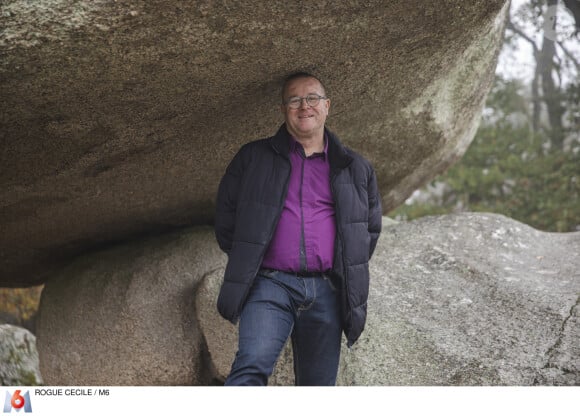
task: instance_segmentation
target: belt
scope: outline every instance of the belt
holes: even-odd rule
[[[276,271],[295,276],[300,277],[321,277],[328,276],[329,272],[311,271],[303,271],[299,272],[291,271],[278,270],[265,268],[262,268],[261,271],[270,272],[276,272]]]

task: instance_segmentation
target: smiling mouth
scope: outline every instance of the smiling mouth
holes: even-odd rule
[[[314,115],[301,115],[303,116],[298,116],[299,119],[303,119],[310,118],[314,117]]]

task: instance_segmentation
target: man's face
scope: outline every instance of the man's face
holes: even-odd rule
[[[323,134],[325,122],[330,106],[330,100],[326,99],[321,99],[316,107],[312,107],[307,104],[306,100],[302,100],[299,108],[293,109],[288,106],[283,104],[281,109],[284,114],[286,123],[289,133],[297,139],[306,139],[324,135]],[[320,96],[325,96],[325,92],[321,84],[315,78],[298,78],[289,83],[284,94],[284,103],[291,97],[305,97],[309,94],[317,94]]]

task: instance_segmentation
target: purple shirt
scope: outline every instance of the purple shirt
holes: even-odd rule
[[[324,152],[305,157],[303,147],[292,138],[290,148],[291,175],[290,175],[288,192],[280,219],[272,239],[263,260],[262,267],[278,270],[299,272],[310,271],[319,272],[329,270],[333,267],[334,245],[336,231],[334,202],[330,187],[330,168],[327,157],[328,143],[326,139]]]

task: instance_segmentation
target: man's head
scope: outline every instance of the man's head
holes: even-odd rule
[[[325,121],[329,111],[330,105],[330,101],[326,96],[325,88],[320,80],[313,75],[305,72],[300,72],[289,75],[285,80],[282,90],[282,103],[281,110],[284,115],[287,128],[290,134],[298,140],[322,138],[324,130]]]

